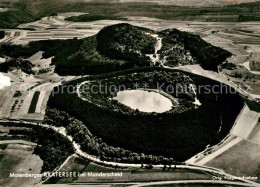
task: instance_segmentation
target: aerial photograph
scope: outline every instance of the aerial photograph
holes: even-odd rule
[[[260,0],[0,0],[0,187],[140,187],[144,186],[159,187],[260,187]]]

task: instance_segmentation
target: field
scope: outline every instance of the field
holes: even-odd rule
[[[40,94],[40,93],[41,92],[38,91],[34,92],[32,100],[29,108],[28,113],[35,113],[36,108]]]
[[[194,8],[168,6],[162,6],[147,4],[123,4],[107,5],[96,3],[72,5],[52,1],[52,7],[46,5],[26,6],[31,11],[25,12],[18,11],[12,12],[7,11],[15,8],[23,10],[24,6],[18,7],[13,3],[6,5],[0,2],[6,8],[4,13],[0,9],[0,20],[1,31],[5,31],[5,37],[0,39],[0,43],[20,44],[24,45],[31,41],[46,40],[82,38],[95,35],[105,26],[118,23],[128,23],[158,31],[170,28],[174,28],[200,35],[205,41],[229,51],[233,54],[227,61],[236,65],[238,69],[232,70],[223,70],[221,75],[206,71],[197,66],[184,67],[183,70],[215,79],[220,80],[229,85],[237,84],[246,90],[256,98],[260,98],[260,76],[258,71],[260,66],[260,50],[259,46],[260,40],[259,21],[258,3],[251,5],[238,5],[220,8],[216,7]],[[50,64],[51,58],[43,59],[41,51],[29,58],[35,66],[33,70],[36,75],[28,75],[19,71],[9,72],[13,87],[6,87],[0,91],[0,119],[20,119],[42,121],[45,114],[46,104],[53,87],[77,78],[73,76],[61,77],[54,73],[54,67]],[[227,135],[231,129],[229,138],[214,150],[209,149],[198,161],[204,165],[222,169],[229,173],[239,176],[259,176],[259,150],[259,138],[260,126],[258,122],[259,115],[245,108],[237,120],[235,125],[231,130],[232,122],[225,131]],[[176,179],[188,179],[192,177],[202,179],[208,179],[208,175],[186,171],[187,176],[182,171],[157,173],[157,171],[151,171],[143,173],[139,176],[126,171],[124,180],[140,180],[141,175],[146,180],[152,172],[154,181],[167,178]],[[102,20],[84,23],[65,21],[67,17],[80,15],[88,12],[93,15],[117,16],[127,18],[127,20]],[[16,154],[2,158],[13,168],[14,163],[20,163],[18,156],[30,151],[21,151],[22,147],[0,146],[0,154],[4,151],[12,149]],[[85,166],[74,162],[74,157],[62,169],[82,170]],[[93,171],[110,171],[112,170],[90,163],[84,172]],[[38,101],[33,108],[35,113],[27,114],[35,92],[40,92]],[[75,182],[88,182],[88,177],[80,177]],[[52,14],[58,11],[63,12],[76,10],[83,12]],[[5,137],[1,136],[1,140],[16,139],[16,137]],[[76,179],[61,179],[60,183],[72,181]],[[17,18],[11,21],[6,19],[13,16]],[[26,92],[19,93],[25,86]],[[242,73],[242,78],[234,77]],[[0,129],[6,134],[8,129]],[[206,143],[200,150],[206,149]],[[21,184],[14,180],[16,186]],[[93,177],[90,181],[97,182]],[[98,120],[102,114],[96,116]],[[207,120],[212,122],[212,117]],[[27,165],[25,169],[30,170]],[[217,142],[223,139],[224,135]],[[253,22],[244,22],[249,20]]]
[[[257,144],[260,145],[260,137],[259,139],[260,135],[259,132],[260,134],[260,123],[258,122],[254,127],[248,137],[248,139],[249,141]]]
[[[52,88],[58,85],[63,81],[74,77],[61,77],[54,72],[54,66],[51,65],[51,58],[45,59],[42,58],[42,52],[40,51],[25,59],[31,62],[34,66],[32,69],[34,75],[25,73],[20,70],[16,70],[10,71],[4,74],[10,77],[12,82],[13,82],[11,86],[3,88],[0,92],[0,104],[1,108],[0,113],[0,118],[20,119],[24,119],[40,121],[43,120],[47,101],[51,92]],[[39,94],[37,101],[35,99],[33,108],[30,108],[35,93]],[[29,108],[31,111],[29,113]]]
[[[198,155],[194,157],[188,161],[190,163],[209,166],[222,169],[226,172],[234,175],[240,177],[254,177],[259,183],[259,171],[260,163],[258,162],[260,155],[258,154],[260,146],[259,145],[259,124],[258,120],[259,116],[259,113],[252,111],[250,111],[249,107],[245,106],[239,115],[233,127],[230,132],[230,135],[220,144],[213,149],[209,149]],[[255,181],[254,179],[251,180]]]
[[[253,66],[251,72],[246,69],[241,70],[242,73],[251,77],[253,76],[256,82],[251,82],[254,80],[251,80],[244,82],[240,79],[239,80],[229,76],[232,81],[245,87],[253,88],[248,90],[257,97],[258,92],[259,76],[254,74],[259,62],[259,49],[257,48],[259,32],[257,32],[258,24],[254,22],[240,23],[227,23],[195,22],[183,22],[168,20],[153,19],[149,18],[137,17],[128,17],[129,21],[123,21],[134,25],[151,28],[149,29],[162,30],[171,27],[201,35],[203,39],[212,44],[218,46],[227,50],[235,54],[227,61],[234,63],[238,65],[242,65],[249,60],[251,61],[250,66]],[[58,33],[60,27],[60,32],[66,33],[69,35],[71,31],[76,32],[85,32],[91,31],[90,33],[84,36],[90,36],[96,34],[99,30],[105,26],[112,24],[118,23],[118,21],[109,21],[98,21],[87,23],[78,23],[70,22],[65,25],[61,25],[56,27],[53,31],[57,30]],[[25,39],[29,41],[34,41],[29,38],[27,38],[26,34],[17,38],[12,42],[16,44],[24,43]],[[36,22],[21,26],[22,27],[28,28],[33,25],[42,27]],[[33,31],[23,30],[23,32],[30,32],[35,34],[41,36],[41,32],[37,31]],[[73,30],[70,26],[76,25],[80,28]],[[60,19],[60,23],[65,18],[61,16],[54,19]],[[52,30],[44,30],[44,32],[52,32]],[[230,74],[237,73],[234,71],[228,73]],[[64,30],[61,29],[65,27],[69,27]],[[89,29],[84,29],[89,26]],[[48,25],[47,28],[52,26]],[[45,39],[50,39],[49,37]]]
[[[163,171],[158,169],[157,171],[156,169],[149,171],[150,170],[140,169],[127,169],[129,170],[113,169],[107,168],[91,163],[90,163],[87,168],[83,171],[83,176],[85,175],[85,177],[82,177],[78,178],[78,180],[74,181],[77,183],[88,182],[92,183],[97,182],[139,182],[153,181],[168,180],[180,180],[191,179],[205,180],[209,179],[209,180],[213,177],[209,174],[190,170],[178,170],[178,169],[170,171]],[[107,179],[106,177],[92,177],[88,176],[88,173],[93,172],[93,173],[97,172],[101,172],[101,171],[105,173],[108,172],[122,172],[122,177],[115,177]]]
[[[260,168],[260,164],[259,160],[260,156],[259,152],[260,150],[260,145],[251,142],[246,140],[243,140],[231,148],[226,152],[222,154],[206,164],[208,166],[213,167],[220,168],[227,172],[236,176],[243,177],[243,176],[248,177],[252,177],[257,178],[256,182],[260,182],[260,174],[259,176]]]
[[[5,4],[4,2],[0,4],[5,8],[17,11],[10,11],[0,12],[1,14],[0,28],[13,28],[19,25],[19,24],[31,22],[47,16],[52,16],[57,15],[57,12],[78,12],[89,13],[94,15],[109,16],[118,16],[122,17],[129,16],[136,16],[156,18],[167,19],[172,19],[182,21],[218,21],[222,22],[235,21],[255,21],[259,20],[259,13],[256,8],[259,7],[259,3],[242,4],[219,7],[182,7],[174,5],[163,4],[161,5],[144,2],[128,3],[115,2],[111,3],[102,0],[98,2],[91,1],[86,3],[71,1],[57,0],[53,1],[49,0],[44,2],[36,2],[31,0],[20,3],[13,3]],[[55,26],[61,24],[57,22],[53,24]],[[213,1],[206,1],[207,4]],[[181,1],[182,4],[187,4]],[[201,2],[195,4],[199,5]],[[12,17],[11,21],[9,17]]]
[[[168,180],[174,180],[197,179],[209,180],[213,177],[208,173],[204,173],[196,171],[188,170],[173,170],[171,171],[167,170],[163,171],[160,169],[151,169],[153,170],[131,168],[125,169],[115,169],[102,166],[81,159],[76,156],[72,156],[68,161],[59,171],[73,171],[80,172],[81,176],[77,178],[68,178],[52,179],[45,183],[46,184],[53,183],[57,184],[70,183],[78,184],[83,183],[95,183],[118,182],[133,182],[158,181],[167,179]],[[110,178],[94,177],[88,176],[89,172],[96,173],[101,172],[105,173],[110,172],[123,172],[122,177],[108,177]]]
[[[0,145],[6,145],[6,148],[2,149],[0,149],[0,154],[2,158],[0,160],[0,181],[1,185],[6,186],[13,186],[13,187],[17,186],[26,187],[40,181],[40,178],[11,178],[9,177],[10,173],[36,173],[34,174],[40,173],[42,164],[43,164],[42,160],[37,156],[31,153],[34,151],[35,144],[29,142],[29,143],[21,141],[15,141],[18,143],[12,143],[9,141],[2,141],[1,140]]]
[[[3,140],[4,140],[5,137],[3,136],[7,135],[8,135],[8,134],[11,128],[12,129],[27,129],[23,127],[11,127],[1,126],[0,124],[0,134]]]
[[[44,116],[46,104],[52,88],[53,88],[53,84],[52,86],[51,83],[40,84],[34,83],[15,83],[14,82],[13,87],[7,87],[2,90],[1,89],[0,96],[1,94],[0,103],[1,108],[0,113],[0,117],[3,118],[19,119],[23,119],[42,120]],[[39,94],[37,98],[36,97],[34,102],[33,100],[34,96],[34,92]]]
[[[14,127],[29,127],[31,128],[22,129],[18,128],[9,130],[8,136],[22,137],[22,138],[30,141],[36,143],[33,145],[36,145],[33,151],[33,153],[37,155],[42,159],[43,163],[42,167],[41,168],[41,173],[46,172],[51,172],[65,161],[67,157],[74,153],[74,151],[71,142],[66,138],[62,135],[58,133],[54,130],[53,129],[40,126],[31,124],[32,123],[26,123],[20,122],[22,123],[8,122],[2,122],[1,125],[9,127],[9,126]]]
[[[77,172],[82,173],[87,166],[88,166],[89,162],[75,155],[72,155],[69,159],[59,170],[59,172]],[[43,184],[47,184],[60,183],[60,184],[67,183],[71,183],[77,180],[79,178],[53,178],[55,177],[51,178]]]

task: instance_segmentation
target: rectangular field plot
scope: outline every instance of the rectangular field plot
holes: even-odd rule
[[[168,180],[186,180],[193,179],[204,180],[208,180],[212,178],[210,174],[197,171],[187,170],[182,170],[178,169],[172,170],[168,170],[162,171],[162,169],[156,169],[148,170],[140,168],[136,169],[117,169],[109,168],[97,165],[91,162],[83,172],[83,176],[78,178],[79,179],[74,182],[76,183],[93,182],[128,182],[132,181],[139,182],[153,181]],[[117,172],[122,172],[122,176],[120,177],[97,177],[91,176],[91,173],[98,173],[100,172],[107,173],[112,172],[116,173]]]
[[[251,176],[252,177],[258,177],[256,182],[260,182],[260,147],[259,145],[246,140],[243,140],[225,152],[214,159],[210,161],[206,164],[207,166],[219,168],[230,174],[232,174],[236,176],[243,177],[243,176],[247,177]]]
[[[36,108],[40,94],[40,93],[41,92],[38,91],[34,92],[34,94],[28,111],[29,115],[31,113],[35,113]]]

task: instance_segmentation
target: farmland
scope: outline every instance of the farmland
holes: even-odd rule
[[[40,94],[40,92],[38,91],[34,93],[31,103],[29,108],[28,113],[35,113],[36,108]]]
[[[17,173],[15,172],[24,173],[40,173],[43,162],[42,161],[37,155],[33,154],[33,151],[35,147],[35,144],[28,142],[24,142],[20,140],[17,141],[11,144],[12,141],[1,141],[1,146],[5,145],[5,148],[0,149],[0,156],[1,154],[0,165],[1,169],[0,174],[0,182],[2,185],[9,186],[28,186],[40,181],[40,178],[31,179],[17,178],[14,181],[13,179],[9,177],[10,173]]]
[[[206,173],[202,173],[190,170],[184,170],[172,169],[172,171],[167,170],[163,171],[159,169],[149,170],[151,171],[144,169],[129,169],[125,170],[119,169],[112,169],[96,165],[97,164],[90,163],[83,172],[83,175],[87,176],[89,172],[122,172],[122,177],[115,177],[111,179],[107,180],[104,176],[104,178],[89,177],[82,177],[75,181],[77,183],[88,182],[95,183],[93,182],[107,181],[112,182],[110,181],[117,182],[130,182],[128,181],[136,182],[155,181],[159,181],[164,179],[171,180],[183,180],[191,178],[195,178],[199,180],[203,180],[210,179],[212,178],[210,174]]]
[[[240,37],[232,38],[231,39],[235,39],[234,43],[230,40],[231,35],[225,35],[226,32],[230,32],[230,30],[234,30],[243,28],[245,30],[250,30],[257,35],[255,23],[232,23],[226,24],[210,23],[199,23],[179,22],[168,20],[150,19],[146,18],[130,17],[127,22],[140,26],[144,26],[153,29],[161,30],[169,27],[169,25],[174,25],[174,27],[184,31],[188,31],[196,34],[200,34],[202,37],[204,39],[210,43],[222,47],[227,50],[231,51],[235,55],[230,58],[236,60],[239,65],[243,59],[242,57],[251,55],[238,43],[243,43],[241,36],[248,34],[244,32],[239,34]],[[51,73],[47,73],[47,75],[51,75],[52,78],[44,75],[40,76],[27,76],[25,75],[21,77],[13,76],[13,80],[20,80],[22,79],[27,81],[27,84],[37,85],[39,80],[40,82],[43,77],[43,82],[46,81],[54,80],[56,85],[60,84],[63,78],[54,77]],[[103,27],[110,24],[118,23],[118,21],[98,21],[94,22],[90,22],[88,25],[85,23],[80,23],[81,28],[92,26],[94,27],[88,30],[92,30],[91,35],[95,34]],[[22,112],[17,112],[20,119],[31,119],[34,115],[36,119],[40,120],[44,119],[42,114],[36,117],[36,114],[33,115],[25,114]],[[6,91],[0,94],[6,94],[5,99],[3,99],[3,106],[12,107],[8,101],[12,100],[10,92],[8,92],[8,88],[6,88]],[[62,33],[67,31],[74,32],[69,25],[74,25],[78,23],[68,23],[68,26],[61,25],[56,27],[58,32],[60,27]],[[46,94],[50,93],[53,86],[49,83],[45,83],[39,86],[34,89],[44,87],[46,84]],[[26,103],[32,99],[32,92],[30,96],[23,92],[22,96],[18,97],[20,101],[24,100],[26,98]],[[10,115],[7,110],[3,116],[6,117],[17,118],[17,114],[15,112]],[[23,25],[20,27],[28,28],[32,25],[41,26],[39,24],[42,20],[38,22]],[[30,32],[40,36],[42,32],[38,31],[19,30],[22,32]],[[19,44],[20,38],[27,37],[21,34],[13,42]],[[22,105],[24,111],[28,111],[29,107],[27,103]],[[44,32],[52,32],[52,28],[51,30],[44,30]],[[67,30],[62,30],[63,27],[68,27]],[[14,75],[19,74],[19,72],[13,72]],[[36,66],[41,63],[39,60],[36,64]],[[49,19],[60,19],[55,17]],[[83,31],[85,29],[79,29],[79,31]],[[14,31],[10,31],[11,32],[14,36]],[[257,43],[256,39],[254,43]],[[39,59],[42,57],[39,55]],[[35,62],[37,60],[31,60]],[[48,98],[48,94],[47,96],[44,98]],[[13,104],[15,101],[13,99]],[[30,39],[27,41],[31,41]],[[34,82],[33,84],[30,82]]]
[[[62,125],[70,124],[70,135],[75,135],[75,141],[80,142],[83,150],[99,158],[119,162],[135,163],[142,158],[137,154],[145,150],[145,158],[155,160],[157,164],[161,157],[150,156],[159,151],[150,149],[159,141],[149,140],[160,134],[166,144],[158,144],[157,148],[170,145],[171,154],[164,152],[166,156],[174,157],[178,161],[184,161],[188,164],[202,165],[222,169],[226,172],[238,176],[250,176],[259,178],[259,114],[245,105],[242,110],[243,102],[240,97],[232,98],[228,96],[217,104],[215,96],[208,98],[198,94],[198,98],[202,105],[196,109],[188,109],[189,117],[177,115],[186,119],[180,122],[172,117],[170,112],[162,115],[148,114],[122,107],[117,104],[110,105],[106,95],[87,95],[79,99],[77,95],[70,95],[65,93],[66,99],[53,98],[51,92],[55,86],[68,85],[85,81],[91,81],[91,85],[97,85],[99,81],[105,83],[118,81],[112,77],[125,76],[124,83],[133,78],[133,73],[140,75],[144,69],[151,81],[155,76],[149,76],[146,67],[129,71],[124,71],[98,76],[85,76],[95,69],[89,66],[87,71],[76,66],[77,73],[66,70],[62,73],[55,70],[64,57],[71,59],[80,47],[85,48],[92,53],[81,53],[89,60],[97,59],[105,63],[104,56],[110,54],[103,49],[102,57],[99,53],[102,49],[94,50],[96,34],[105,27],[117,24],[130,24],[136,27],[141,27],[160,38],[165,30],[172,30],[173,38],[162,39],[162,47],[157,54],[162,62],[164,58],[171,59],[168,63],[158,63],[162,68],[150,70],[166,71],[170,75],[170,69],[177,69],[184,74],[193,77],[202,76],[195,81],[201,81],[208,78],[224,83],[232,87],[238,86],[245,89],[239,92],[249,99],[260,98],[260,76],[259,69],[260,65],[259,30],[259,3],[235,5],[221,7],[178,7],[170,5],[116,3],[112,5],[103,3],[75,4],[52,1],[52,6],[42,5],[38,0],[32,7],[29,0],[26,5],[13,3],[8,5],[0,2],[0,6],[7,7],[0,11],[0,43],[6,45],[12,44],[25,46],[31,42],[42,42],[43,46],[47,43],[51,45],[47,54],[45,49],[32,46],[29,52],[19,58],[20,64],[25,65],[24,61],[29,61],[32,65],[29,72],[22,66],[13,66],[3,74],[11,78],[12,85],[0,89],[0,119],[35,121],[41,123],[46,115],[47,101],[53,101],[52,106],[68,112],[71,116],[70,121],[66,121],[66,116],[55,116]],[[79,171],[83,173],[104,171],[123,171],[123,178],[92,178],[88,177],[53,179],[50,183],[73,183],[80,184],[84,183],[100,184],[100,182],[118,182],[145,181],[149,178],[155,181],[161,180],[212,179],[210,174],[187,170],[162,171],[162,168],[149,170],[142,168],[117,169],[98,165],[88,160],[79,161],[77,155],[72,155],[59,171]],[[11,170],[18,171],[22,169],[40,172],[42,163],[52,162],[48,160],[53,150],[48,148],[48,154],[43,154],[43,160],[31,153],[37,144],[23,146],[18,141],[21,137],[8,135],[9,130],[24,130],[17,127],[0,127],[1,141],[8,141],[8,145],[4,144],[0,146],[0,155],[6,154],[0,157],[0,165],[5,162],[4,171]],[[213,57],[209,62],[225,62],[226,64],[218,68],[215,67],[214,72],[203,69],[198,63],[185,63],[192,59],[192,54],[187,51],[180,53],[175,52],[183,49],[182,45],[177,46],[176,50],[172,50],[171,41],[179,31],[175,29],[200,36],[203,40],[232,54],[229,58],[217,60]],[[80,124],[85,126],[93,135],[88,143],[84,145],[82,131],[74,132],[73,122],[78,123],[73,117],[82,120]],[[201,126],[195,123],[194,131],[187,131],[186,125],[204,119]],[[4,182],[0,180],[0,183],[13,185],[24,184],[16,180],[10,181],[4,176]],[[102,74],[110,69],[102,63],[97,68]],[[0,50],[0,64],[10,58]],[[188,142],[182,154],[178,146],[179,142]],[[126,156],[122,159],[119,155],[128,155],[123,150],[134,150],[130,156]],[[173,133],[177,138],[181,137],[182,141],[172,141]],[[153,38],[148,37],[147,44],[151,41],[152,50],[154,45]],[[25,186],[37,181],[23,181]],[[67,154],[56,164],[61,165]],[[232,118],[225,117],[224,112],[231,114]],[[113,106],[112,110],[105,109],[106,105]],[[174,127],[174,122],[185,126]],[[14,56],[18,50],[9,50]],[[201,42],[197,49],[204,50]],[[212,128],[202,129],[210,123]],[[197,142],[202,143],[197,147],[193,145]],[[61,50],[70,46],[72,50]],[[178,56],[178,61],[173,60],[174,56]],[[83,102],[83,98],[93,103]],[[142,35],[133,35],[135,39]],[[134,133],[137,137],[128,137]],[[81,45],[84,40],[88,45]],[[212,132],[222,132],[216,135]],[[138,141],[145,142],[137,145]],[[108,39],[115,39],[109,35]],[[115,61],[109,60],[107,64]],[[185,136],[192,135],[190,139]],[[139,40],[145,40],[145,36]],[[201,53],[195,50],[195,54]],[[212,108],[212,102],[216,104]],[[157,118],[159,115],[163,120]]]
[[[181,21],[216,21],[223,22],[234,21],[232,22],[241,21],[252,21],[259,20],[259,3],[257,2],[253,4],[243,4],[226,6],[208,7],[198,7],[180,6],[165,4],[157,5],[159,4],[144,3],[142,2],[134,4],[129,1],[125,3],[120,2],[102,1],[97,2],[93,1],[86,3],[76,3],[72,1],[57,0],[53,1],[49,0],[44,2],[35,2],[32,0],[20,3],[13,3],[5,4],[5,2],[1,3],[0,4],[9,11],[0,12],[1,14],[0,28],[13,28],[23,23],[26,23],[38,20],[43,17],[56,15],[59,12],[78,12],[89,13],[94,15],[105,16],[123,17],[130,16],[135,16],[155,18],[166,19],[171,19]],[[207,1],[206,4],[207,4],[212,1]],[[234,0],[229,3],[233,4]],[[194,4],[199,5],[199,2]],[[225,3],[229,4],[227,0]],[[182,5],[183,1],[181,1]]]
[[[0,126],[9,127],[19,127],[17,128],[9,128],[8,135],[3,137],[19,137],[28,141],[33,142],[35,146],[32,150],[33,150],[33,154],[37,155],[43,160],[43,164],[39,173],[50,172],[52,171],[65,161],[67,157],[71,155],[74,151],[71,143],[67,139],[50,128],[46,128],[38,126],[33,126],[33,124],[27,123],[28,124],[20,123],[6,122],[2,122]],[[7,140],[7,142],[9,141],[11,140]],[[48,142],[48,144],[45,143]]]
[[[72,183],[76,184],[85,183],[93,183],[93,184],[101,182],[121,182],[119,183],[126,182],[135,182],[156,181],[165,179],[170,180],[183,180],[191,178],[202,179],[211,179],[212,176],[208,173],[204,173],[190,170],[179,170],[175,169],[169,170],[154,169],[150,170],[139,168],[141,169],[131,168],[124,169],[118,168],[112,168],[101,166],[76,156],[72,156],[66,164],[59,171],[75,171],[81,173],[81,177],[75,178],[53,178],[49,181],[44,184],[52,183],[50,184],[56,183],[54,184]],[[88,176],[89,172],[95,173],[102,172],[106,173],[107,172],[117,172],[122,173],[122,177],[105,178],[100,178]]]
[[[44,118],[46,103],[50,94],[50,92],[53,86],[52,87],[50,83],[47,83],[39,85],[31,90],[26,90],[38,84],[36,83],[16,83],[15,85],[16,89],[14,89],[10,87],[5,88],[0,92],[1,98],[0,102],[1,104],[1,109],[0,114],[1,118],[22,119],[42,120]],[[39,97],[34,100],[33,99],[34,93],[40,92],[39,93]],[[29,111],[30,108],[30,113]]]
[[[19,46],[2,45],[0,48],[3,55],[13,59],[2,64],[4,70],[9,69],[17,63],[16,67],[27,73],[32,71],[32,63],[26,61],[22,63],[18,60],[21,57],[27,57],[39,51],[43,51],[44,58],[51,58],[52,65],[55,65],[55,72],[61,75],[99,74],[128,69],[136,67],[150,66],[153,60],[149,56],[155,54],[154,47],[157,41],[152,35],[155,35],[161,38],[163,46],[157,60],[153,62],[154,66],[162,65],[166,64],[172,67],[194,64],[200,64],[203,68],[216,71],[218,65],[231,55],[229,52],[214,46],[204,41],[198,36],[172,29],[165,30],[158,32],[141,27],[134,26],[126,23],[116,24],[117,25],[108,26],[100,30],[98,34],[94,36],[81,39],[75,38],[71,40],[60,40],[32,42],[28,45],[23,47]],[[20,66],[26,62],[30,64],[25,67]],[[169,49],[174,48],[174,53]],[[15,51],[11,49],[16,49]],[[15,63],[10,63],[14,61]]]
[[[53,87],[60,85],[62,81],[73,77],[61,77],[54,73],[54,68],[51,64],[51,58],[46,59],[42,59],[42,52],[38,52],[24,59],[32,64],[31,73],[32,74],[28,74],[17,67],[7,73],[4,73],[4,75],[9,76],[13,84],[3,88],[0,92],[1,97],[0,100],[0,107],[1,105],[0,116],[1,118],[20,119],[25,119],[38,121],[42,121],[44,117],[46,105],[48,99]],[[39,93],[38,99],[33,100],[34,94]],[[32,107],[30,110],[30,105]]]
[[[259,164],[257,160],[259,159],[259,155],[256,153],[259,148],[259,144],[258,140],[259,136],[259,125],[258,121],[259,117],[259,113],[252,111],[246,106],[245,106],[238,117],[233,127],[230,132],[230,134],[220,145],[216,147],[211,149],[207,149],[202,153],[195,156],[191,159],[186,162],[190,163],[204,165],[223,169],[229,173],[231,173],[237,176],[249,176],[254,177],[254,181],[259,181]],[[243,125],[247,122],[247,126]],[[243,168],[247,168],[242,170],[239,168]],[[236,161],[239,160],[239,162]]]
[[[220,155],[213,160],[207,163],[206,165],[209,166],[213,167],[222,168],[229,173],[233,174],[237,176],[250,176],[255,178],[258,183],[259,181],[259,164],[260,164],[258,160],[259,158],[259,152],[260,146],[249,141],[243,140],[228,150],[227,152]],[[245,168],[243,170],[239,169],[241,168]],[[236,161],[239,160],[239,162]]]

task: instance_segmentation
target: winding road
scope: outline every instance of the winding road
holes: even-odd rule
[[[51,129],[67,138],[72,143],[76,153],[77,154],[89,160],[98,164],[114,166],[115,167],[125,167],[140,168],[142,164],[135,164],[123,163],[111,162],[103,161],[96,157],[84,152],[80,149],[80,145],[75,142],[72,137],[66,133],[66,129],[63,127],[56,127],[49,125],[45,124],[37,123],[22,121],[18,121],[0,120],[0,124],[1,122],[10,123],[21,123],[25,125],[32,125],[39,126]],[[224,171],[214,168],[202,166],[190,165],[176,165],[177,170],[178,169],[190,169],[204,172],[208,172],[214,175],[218,176],[222,176],[222,178],[235,179],[238,177],[225,173]],[[259,186],[259,184],[249,180],[241,178],[242,179],[237,179],[239,184],[244,183],[244,186]],[[158,165],[153,165],[153,168],[162,168],[165,166],[161,164]],[[227,181],[219,180],[223,183],[220,184],[226,184]],[[218,180],[209,180],[209,182],[216,181]],[[200,180],[194,180],[198,183],[199,183]],[[174,182],[172,181],[167,181],[170,182]]]

